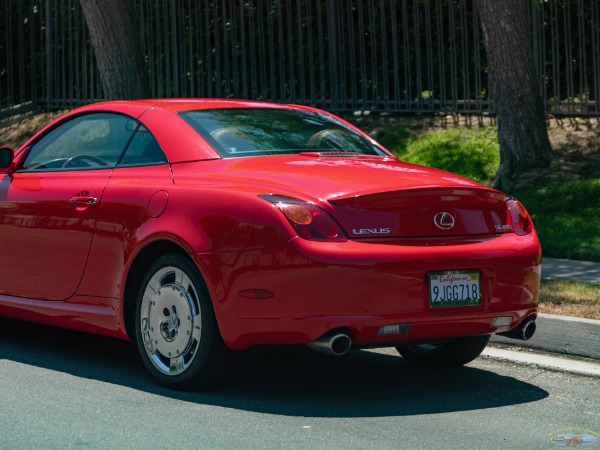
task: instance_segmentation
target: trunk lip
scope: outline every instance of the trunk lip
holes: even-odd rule
[[[405,199],[416,198],[433,194],[462,195],[474,195],[483,197],[500,201],[506,201],[507,195],[498,190],[484,186],[470,186],[442,185],[436,186],[422,186],[383,191],[374,191],[372,190],[347,194],[340,196],[327,199],[329,203],[335,206],[351,206],[364,205],[365,209],[368,209],[368,203],[378,201],[404,198]]]

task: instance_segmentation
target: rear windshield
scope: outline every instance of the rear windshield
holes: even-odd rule
[[[179,115],[186,121],[212,145],[223,158],[263,155],[286,154],[305,152],[344,152],[368,155],[385,155],[385,152],[360,134],[328,116],[316,112],[270,108],[228,108],[179,112]]]

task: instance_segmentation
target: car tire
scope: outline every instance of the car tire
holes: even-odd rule
[[[397,351],[401,354],[404,359],[416,366],[427,368],[452,368],[461,366],[470,362],[477,358],[485,348],[490,338],[488,335],[481,336],[458,338],[449,342],[439,343],[416,344],[396,347]]]
[[[145,366],[161,384],[169,388],[186,390],[208,387],[223,381],[234,372],[237,358],[234,352],[227,348],[221,337],[210,298],[203,280],[196,266],[185,256],[175,254],[163,256],[156,260],[147,272],[140,285],[136,303],[135,328],[135,342]]]

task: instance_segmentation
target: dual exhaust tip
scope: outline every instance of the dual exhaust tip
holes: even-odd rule
[[[348,334],[336,330],[332,330],[314,341],[306,344],[308,348],[330,356],[340,356],[346,354],[350,349],[352,345],[352,340]],[[498,334],[509,338],[523,340],[529,340],[534,334],[536,330],[536,324],[534,319],[528,318],[523,321],[516,327],[512,330]]]
[[[333,330],[325,334],[316,340],[305,345],[311,349],[330,356],[339,356],[343,355],[349,351],[352,344],[352,340],[346,333]]]

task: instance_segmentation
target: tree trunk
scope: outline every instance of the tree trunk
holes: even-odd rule
[[[488,67],[494,109],[497,115],[500,150],[500,165],[494,182],[495,186],[506,189],[517,176],[534,168],[548,167],[552,159],[552,150],[549,142],[540,90],[540,84],[533,61],[531,25],[531,0],[475,0],[483,32],[487,55]]]
[[[80,0],[88,27],[106,97],[110,99],[131,99],[151,97],[151,91],[147,72],[145,66],[141,42],[135,15],[133,0]]]

